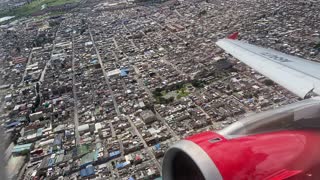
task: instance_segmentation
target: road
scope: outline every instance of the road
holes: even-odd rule
[[[148,146],[146,142],[140,133],[135,125],[128,116],[125,116],[128,121],[135,132],[135,133],[140,139],[143,144],[145,149],[152,158],[154,161],[156,165],[160,172],[162,168],[160,164],[157,160],[154,154],[150,148]],[[100,64],[103,69],[103,73],[105,77],[106,81],[108,85],[108,87],[111,93],[113,101],[115,107],[116,109],[117,105],[116,101],[113,97],[113,92],[111,88],[110,88],[108,76],[107,78],[105,71],[103,67],[104,67],[102,62],[98,51],[95,45],[93,37],[91,32],[89,28],[90,37],[91,35],[91,40],[93,43],[93,45],[96,50],[97,54]],[[119,52],[120,50],[117,44],[117,41],[113,38],[114,45]],[[118,58],[114,51],[113,53],[114,55],[117,60],[118,60]],[[120,115],[120,111],[119,114],[118,113],[116,114]]]
[[[160,61],[170,66],[181,75],[185,77],[189,77],[190,79],[194,79],[193,76],[191,76],[187,74],[180,70],[181,69],[174,64],[169,61],[165,58],[162,58]],[[196,105],[196,107],[202,111],[206,116],[208,118],[211,116],[200,106]],[[162,117],[158,114],[157,113],[158,119],[159,119],[164,122],[167,127],[172,131],[172,129],[170,127]],[[140,75],[140,74],[139,70],[135,67],[134,68],[136,72],[136,73]],[[156,74],[160,74],[156,71],[155,72]],[[215,124],[213,121],[212,123],[215,125]],[[176,133],[172,133],[170,134],[174,134]],[[144,88],[148,89],[147,87]],[[150,93],[150,90],[146,90],[149,91]],[[173,136],[176,137],[176,135]]]
[[[178,11],[176,8],[175,10],[174,10],[179,17],[183,17]]]
[[[150,98],[154,97],[153,96],[149,88],[145,86],[141,79],[139,78],[141,75],[139,70],[135,65],[131,65],[134,69],[135,73],[136,71],[137,76],[135,76],[135,78],[137,81],[139,86],[143,88],[146,91]],[[170,133],[172,137],[173,137],[177,140],[181,138],[172,130],[172,129],[165,120],[160,114],[156,112],[156,115],[159,120],[166,126]],[[182,71],[178,71],[178,68],[176,67],[171,63],[167,61],[164,61],[168,64],[169,64],[180,73],[184,73]],[[118,49],[117,41],[113,38],[114,44],[116,48],[120,51],[120,49]],[[123,26],[126,30],[128,32],[131,34],[130,30],[123,24]],[[157,70],[152,69],[149,64],[150,69],[151,69],[155,71]],[[138,47],[134,44],[133,42],[133,46],[136,47]],[[159,76],[161,80],[162,77],[163,76]],[[124,55],[126,56],[125,52]],[[159,74],[157,73],[156,73],[157,75]]]
[[[111,121],[110,123],[109,121],[109,126],[111,130],[112,136],[113,138],[117,136],[116,135],[114,128]]]
[[[170,66],[175,69],[178,73],[182,75],[190,78],[193,79],[193,77],[188,75],[179,69],[182,69],[178,67],[174,64],[167,60],[166,56],[165,58],[161,58],[161,60],[160,61]]]
[[[119,68],[116,66],[121,66],[118,64],[119,60],[119,59],[116,53],[112,50],[112,53],[116,60],[116,62],[114,63],[114,67],[115,69]],[[123,79],[121,78],[120,80],[124,90],[124,94],[126,93],[127,89],[127,87]],[[118,46],[117,42],[114,37],[112,38],[115,46],[118,51],[120,51],[119,47]]]
[[[136,75],[137,74],[135,78],[137,81],[139,86],[143,88],[144,90],[145,88],[145,90],[151,99],[152,99],[153,95],[151,91],[147,88],[143,82],[139,77],[141,76],[139,69],[134,65],[133,66],[133,67],[135,71]]]
[[[5,95],[7,95],[3,93],[5,92],[1,92],[0,95],[0,114],[4,113],[3,112],[3,108],[4,109],[6,103],[5,100]]]
[[[53,42],[52,49],[50,55],[50,59],[47,61],[45,66],[41,74],[40,78],[39,82],[40,81],[41,84],[44,80],[44,77],[49,64],[50,64],[52,60],[52,56],[55,48],[56,41],[55,39],[60,28],[62,23],[60,23],[59,27],[58,27],[56,32],[55,33]]]
[[[171,35],[175,36],[177,38],[182,41],[183,41],[184,44],[188,43],[187,42],[187,41],[176,34],[171,32],[172,31],[169,31]],[[151,18],[146,18],[149,19],[149,20],[154,22],[163,29],[167,28],[166,27],[162,25],[157,21]]]
[[[119,177],[119,175],[118,171],[110,171],[111,175],[111,179],[113,180],[116,178],[114,177]],[[109,161],[107,164],[107,168],[110,170],[114,169],[113,168],[111,163]]]
[[[117,103],[115,99],[113,90],[112,89],[110,84],[109,77],[108,77],[104,67],[104,65],[101,58],[100,54],[96,46],[95,41],[92,34],[90,27],[89,25],[89,32],[91,40],[93,44],[94,49],[95,49],[97,57],[98,57],[98,60],[102,69],[103,74],[111,97],[114,105],[115,110],[118,116],[122,115],[121,114]]]
[[[157,160],[154,154],[150,149],[147,144],[145,140],[144,140],[142,136],[133,122],[130,118],[126,116],[127,119],[131,126],[135,132],[135,133],[140,139],[144,146],[145,150],[147,150],[147,151],[150,156],[154,161],[160,172],[160,173],[162,172],[162,168],[160,164]]]
[[[73,89],[74,107],[74,114],[75,136],[76,146],[79,146],[80,144],[80,135],[78,129],[79,125],[78,110],[78,103],[76,90],[76,86],[75,70],[75,66],[74,49],[74,36],[72,33],[72,79]]]
[[[23,85],[25,76],[27,75],[27,68],[29,65],[32,58],[33,50],[33,48],[32,48],[29,54],[26,66],[26,68],[22,77],[22,79],[20,83],[20,85]],[[39,35],[39,30],[38,29],[36,37],[37,36]]]
[[[157,119],[159,119],[167,128],[168,129],[172,136],[173,137],[177,140],[179,139],[179,137],[172,129],[161,115],[157,112],[156,113]],[[139,85],[140,86],[147,92],[150,98],[154,97],[153,96],[149,88],[145,86],[140,78],[136,77],[136,79]],[[133,65],[133,67],[137,75],[140,76],[140,72],[137,67]]]
[[[122,20],[122,25],[125,30],[126,28],[126,30],[130,35],[131,37],[132,35],[132,33],[131,32],[124,23]],[[132,45],[135,49],[136,50],[140,49],[135,45],[135,44],[131,38],[130,40],[129,40]]]
[[[23,74],[22,79],[20,83],[20,85],[23,85],[25,76],[27,75],[27,68],[29,65],[32,58],[33,50],[33,48],[32,48],[29,54],[26,66],[25,70]]]
[[[179,140],[180,138],[172,129],[168,124],[164,118],[162,117],[161,116],[156,110],[156,115],[157,119],[161,121],[166,127],[174,138],[175,140]]]

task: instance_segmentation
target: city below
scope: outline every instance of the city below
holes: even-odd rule
[[[257,113],[300,101],[300,98],[230,55],[216,45],[217,41],[239,31],[240,40],[313,61],[320,61],[320,5],[317,1],[307,0],[282,1],[278,0],[171,0],[163,1],[121,0],[50,0],[18,1],[2,1],[4,5],[0,13],[0,103],[2,134],[1,153],[4,159],[0,165],[5,172],[1,179],[35,180],[40,179],[96,179],[133,180],[162,179],[162,160],[167,149],[179,140],[201,132],[220,130],[244,117]]]

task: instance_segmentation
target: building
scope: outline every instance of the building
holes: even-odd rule
[[[145,110],[141,112],[140,115],[142,119],[146,124],[151,123],[153,122],[157,119],[154,113],[150,110]]]

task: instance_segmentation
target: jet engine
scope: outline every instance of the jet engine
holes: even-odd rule
[[[320,179],[320,98],[314,98],[302,101],[273,110],[257,114],[236,122],[225,129],[215,132],[205,132],[194,135],[178,142],[169,148],[164,156],[162,168],[162,175],[164,180],[201,180],[206,179],[211,180],[255,180],[277,180],[286,179],[290,180],[301,179]]]

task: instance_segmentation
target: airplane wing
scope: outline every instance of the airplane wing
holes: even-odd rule
[[[233,38],[220,39],[216,44],[230,54],[241,61],[254,69],[265,76],[302,98],[307,98],[311,94],[315,94],[320,95],[320,63],[315,62],[307,60],[297,57],[285,54],[277,51],[256,46],[237,40]]]

